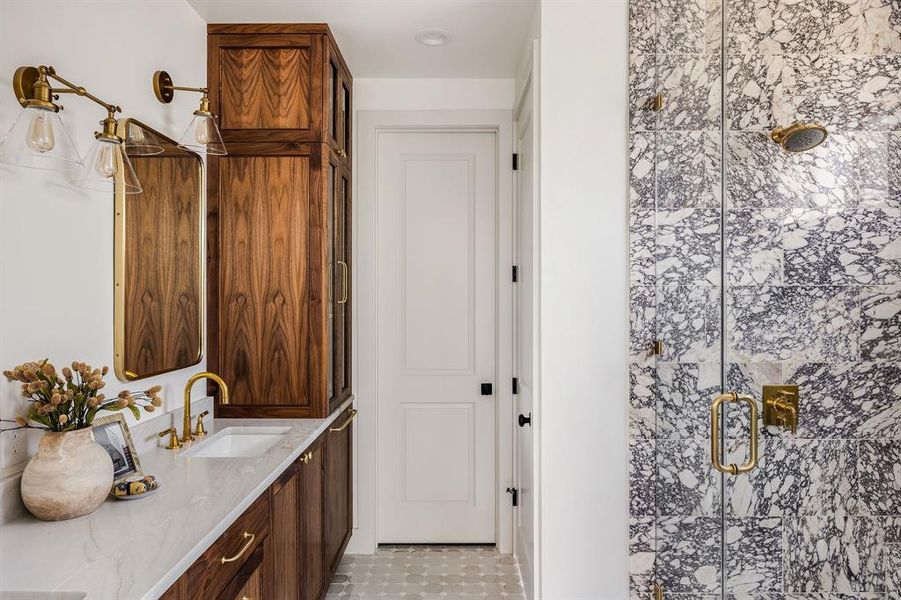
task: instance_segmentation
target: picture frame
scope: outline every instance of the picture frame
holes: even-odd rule
[[[92,423],[92,438],[110,455],[114,469],[114,484],[137,477],[144,477],[144,473],[127,424],[123,415],[120,413],[95,419]]]

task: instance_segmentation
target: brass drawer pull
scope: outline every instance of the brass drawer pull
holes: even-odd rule
[[[339,432],[343,431],[348,428],[357,415],[358,411],[355,409],[350,409],[350,415],[344,423],[340,427],[334,428],[329,429],[330,432]]]
[[[715,469],[726,474],[735,475],[749,472],[757,466],[758,460],[758,409],[755,401],[752,396],[730,392],[716,396],[711,406],[711,459]],[[748,404],[750,412],[749,462],[741,466],[733,464],[727,466],[720,463],[720,406],[726,402],[743,402]]]
[[[314,452],[310,451],[303,454],[302,454],[300,459],[303,463],[304,464],[308,464],[313,457],[313,453]]]
[[[221,563],[224,564],[236,561],[247,551],[254,542],[255,538],[255,534],[244,532],[243,538],[248,540],[246,544],[244,545],[236,555],[230,558],[222,557],[221,559]]]

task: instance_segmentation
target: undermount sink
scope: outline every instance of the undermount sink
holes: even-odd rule
[[[217,433],[186,454],[193,458],[251,458],[260,456],[277,443],[290,429],[289,427],[267,427],[229,427]]]

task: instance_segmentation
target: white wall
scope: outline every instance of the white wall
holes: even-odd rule
[[[71,189],[60,174],[0,165],[0,366],[5,369],[27,360],[48,357],[60,367],[76,359],[113,367],[113,195]],[[103,1],[1,0],[0,5],[0,133],[4,136],[21,110],[12,92],[11,78],[18,65],[53,64],[58,72],[101,98],[123,106],[123,116],[134,116],[176,139],[188,123],[198,98],[188,94],[177,94],[172,105],[161,105],[152,94],[151,77],[155,69],[166,68],[178,83],[200,86],[206,79],[206,25],[184,0]],[[61,97],[61,116],[79,151],[85,153],[105,112],[91,101],[69,95]],[[178,406],[187,374],[203,369],[203,365],[126,385],[117,381],[111,371],[107,387],[114,393],[123,388],[139,389],[161,383],[167,409]],[[22,413],[24,404],[15,385],[0,381],[0,417],[8,419]],[[8,449],[8,433],[2,436]]]
[[[627,444],[627,120],[627,0],[542,0],[540,7],[540,137],[541,217],[540,221],[541,403],[541,587],[543,600],[619,600],[628,597]]]
[[[376,547],[376,434],[375,405],[376,359],[368,353],[361,354],[360,348],[371,348],[375,338],[374,289],[374,266],[365,254],[374,245],[373,207],[361,206],[360,198],[373,196],[360,189],[360,185],[368,185],[357,166],[362,152],[359,111],[379,110],[429,111],[436,110],[512,110],[515,96],[514,79],[374,79],[360,78],[354,80],[355,131],[354,136],[354,215],[353,219],[354,259],[353,287],[355,291],[353,351],[355,404],[360,412],[355,428],[354,485],[354,532],[347,549],[348,553],[373,553]]]

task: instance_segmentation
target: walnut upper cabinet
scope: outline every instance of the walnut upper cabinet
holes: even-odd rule
[[[217,407],[218,416],[247,417],[325,417],[350,396],[351,206],[352,79],[328,27],[320,24],[212,24],[208,26],[208,88],[213,113],[217,116],[229,155],[209,158],[207,231],[208,239],[208,365],[229,383],[231,404]]]

